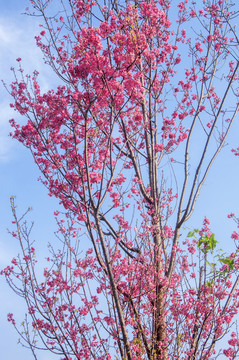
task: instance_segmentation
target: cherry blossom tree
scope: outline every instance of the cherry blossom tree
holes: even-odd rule
[[[22,331],[18,328],[12,314],[7,315],[37,360],[37,349],[46,349],[57,355],[59,359],[106,359],[149,360],[238,358],[239,340],[235,319],[239,305],[238,272],[239,262],[237,241],[239,236],[234,230],[235,251],[228,255],[217,250],[217,242],[206,217],[201,228],[185,233],[184,226],[193,213],[199,195],[214,161],[225,144],[238,112],[238,39],[235,27],[238,13],[230,0],[181,1],[173,0],[97,0],[66,0],[56,1],[32,0],[31,14],[42,18],[40,34],[36,38],[37,46],[41,48],[45,61],[57,75],[60,85],[55,89],[42,94],[37,73],[25,76],[19,59],[19,72],[13,69],[15,79],[9,90],[14,100],[11,106],[26,119],[22,126],[11,119],[13,130],[11,135],[29,149],[42,174],[42,182],[49,190],[49,195],[58,198],[65,213],[57,211],[58,236],[63,244],[62,250],[56,250],[52,244],[44,273],[39,276],[37,260],[25,217],[18,218],[13,198],[11,202],[16,230],[11,233],[20,242],[22,254],[2,271],[13,290],[25,299],[28,310]],[[238,225],[239,221],[234,214],[228,214]]]

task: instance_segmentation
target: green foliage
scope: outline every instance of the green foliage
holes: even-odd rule
[[[204,254],[210,252],[208,251],[214,252],[212,251],[216,248],[216,244],[219,242],[216,240],[215,239],[215,235],[213,232],[209,238],[206,234],[206,236],[201,236],[197,244],[197,245],[201,250]]]
[[[228,268],[222,271],[220,271],[216,270],[216,263],[214,262],[210,262],[206,261],[207,264],[211,266],[214,276],[221,276],[221,275],[225,276],[226,274],[234,269],[234,259],[230,256],[229,256],[224,253],[223,254],[221,249],[218,249],[218,254],[213,258],[215,259],[216,257],[218,261],[223,264],[228,265]],[[197,241],[197,246],[200,250],[205,256],[209,251],[212,255],[214,251],[215,250],[218,243],[219,242],[215,239],[215,235],[216,234],[212,233],[209,238],[207,235],[203,236],[200,237]],[[189,232],[187,236],[188,237],[196,237],[200,230],[198,229],[193,229],[195,230]],[[207,285],[207,286],[211,286],[212,282],[208,280]]]
[[[219,242],[216,240],[215,239],[215,235],[213,232],[209,238],[207,235],[203,236],[200,237],[197,243],[198,248],[204,253],[204,254],[210,252],[208,251],[214,252],[212,251],[216,248],[216,244]],[[189,232],[187,236],[188,237],[195,237],[195,235],[199,233],[200,230],[198,229],[194,229],[194,230]]]
[[[199,233],[199,229],[194,229],[194,230],[189,232],[187,236],[188,237],[194,237],[196,233]]]
[[[224,264],[227,265],[228,265],[228,270],[223,271],[224,275],[227,271],[229,271],[233,270],[234,266],[234,261],[231,257],[227,257],[225,258],[220,258],[219,261]]]

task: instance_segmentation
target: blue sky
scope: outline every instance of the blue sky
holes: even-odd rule
[[[38,240],[39,251],[46,248],[46,243],[54,237],[53,233],[56,228],[54,222],[53,212],[57,207],[57,201],[48,197],[46,189],[37,180],[39,173],[26,149],[8,136],[10,129],[8,122],[10,118],[20,119],[15,112],[10,109],[9,105],[11,99],[1,84],[0,89],[0,195],[1,202],[0,211],[0,265],[1,269],[10,263],[12,257],[16,256],[18,252],[18,244],[7,234],[7,228],[11,228],[10,196],[15,195],[19,213],[20,214],[31,205],[33,210],[29,219],[37,220],[32,237]],[[48,86],[49,72],[43,63],[41,53],[35,46],[34,34],[38,33],[38,19],[21,15],[28,4],[28,0],[0,0],[0,76],[6,83],[10,83],[12,79],[11,66],[17,66],[16,58],[21,57],[23,61],[23,66],[26,72],[32,72],[35,68],[41,72],[41,82],[43,87]],[[1,336],[0,340],[1,358],[7,359],[29,360],[33,358],[32,353],[17,344],[18,336],[13,328],[6,320],[6,313],[11,312],[15,313],[19,321],[24,318],[24,311],[23,302],[10,291],[3,278],[0,276],[0,330]],[[51,354],[42,353],[39,360],[52,360]]]
[[[13,117],[21,121],[17,114],[9,108],[10,97],[1,85],[0,90],[0,197],[0,268],[5,267],[18,252],[17,244],[8,234],[6,229],[11,226],[10,196],[15,195],[20,215],[30,205],[33,209],[30,218],[35,221],[35,226],[33,236],[37,241],[40,252],[45,251],[47,242],[54,238],[55,225],[53,216],[53,212],[57,207],[57,201],[48,197],[46,189],[37,180],[39,173],[30,155],[24,147],[8,137],[9,129],[8,120]],[[227,220],[227,213],[234,212],[239,215],[239,159],[231,153],[231,148],[239,146],[239,119],[238,119],[227,142],[231,144],[226,146],[216,161],[203,188],[193,216],[188,223],[188,227],[199,227],[204,216],[209,217],[214,232],[222,247],[228,250],[233,248],[233,242],[230,236],[235,227],[231,220]],[[51,71],[43,63],[41,53],[35,46],[34,35],[38,33],[38,19],[21,15],[28,4],[28,0],[0,0],[0,76],[6,83],[10,83],[12,79],[11,66],[17,66],[16,58],[21,57],[23,61],[23,67],[28,73],[36,69],[40,72],[40,78],[43,88],[51,87]],[[24,318],[24,309],[22,301],[14,295],[6,285],[2,276],[0,282],[0,329],[1,335],[0,339],[1,357],[7,359],[29,360],[33,358],[30,352],[17,345],[18,336],[6,320],[7,312],[13,312],[19,320]],[[41,354],[38,360],[53,359],[50,354]]]

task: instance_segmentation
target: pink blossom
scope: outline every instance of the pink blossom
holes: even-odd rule
[[[231,236],[232,239],[237,240],[239,239],[239,234],[235,231],[234,230]]]
[[[155,150],[155,152],[160,152],[164,150],[164,148],[163,144],[156,144],[154,148]]]

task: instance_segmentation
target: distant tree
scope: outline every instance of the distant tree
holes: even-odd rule
[[[57,212],[58,234],[63,242],[63,250],[55,251],[53,244],[43,278],[38,278],[36,270],[36,256],[24,218],[18,219],[13,198],[12,207],[16,229],[13,234],[20,242],[22,253],[11,265],[2,271],[15,292],[25,299],[29,313],[23,325],[23,332],[17,328],[12,314],[7,315],[38,359],[36,349],[47,349],[62,359],[122,359],[133,360],[200,359],[237,358],[239,346],[238,334],[234,320],[239,304],[238,275],[239,259],[237,246],[234,253],[227,255],[215,251],[217,242],[209,227],[209,221],[206,217],[202,227],[184,235],[183,226],[193,213],[198,196],[215,159],[222,148],[238,112],[238,39],[235,27],[239,15],[230,1],[222,0],[189,1],[150,0],[120,1],[65,0],[48,2],[32,0],[33,15],[43,17],[42,29],[36,40],[44,55],[45,61],[58,76],[60,83],[57,89],[42,93],[37,79],[38,73],[24,77],[20,59],[20,79],[17,73],[10,91],[14,99],[12,106],[28,121],[21,126],[11,119],[13,130],[12,137],[23,143],[31,152],[44,177],[42,181],[49,190],[49,195],[57,197],[66,210],[65,217]],[[226,334],[229,345],[220,342]],[[232,235],[236,242],[239,236],[235,231]]]

